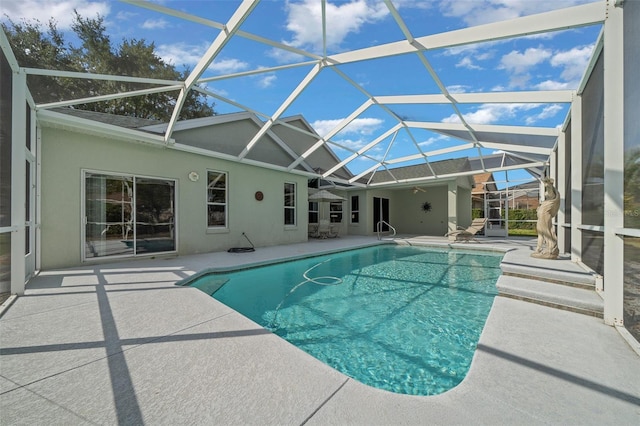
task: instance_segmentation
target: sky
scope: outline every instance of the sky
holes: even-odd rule
[[[449,93],[577,89],[601,29],[598,25],[540,35],[427,51],[424,56]],[[176,66],[193,69],[220,30],[119,1],[67,0],[2,0],[2,18],[16,21],[36,19],[45,24],[52,17],[62,31],[69,31],[73,9],[85,17],[103,16],[112,42],[133,38],[155,43],[157,55]],[[402,55],[388,58],[352,63],[324,69],[284,112],[283,116],[301,114],[322,137],[366,101],[368,95],[421,94],[440,94],[438,84],[417,55]],[[206,89],[222,97],[214,100],[216,111],[221,114],[240,111],[239,105],[269,116],[277,110],[313,67],[303,64],[311,59],[248,38],[235,36],[224,48],[202,76],[212,77],[301,63],[298,67],[206,82]],[[413,36],[420,37],[591,2],[586,0],[394,0],[393,4]],[[326,53],[331,55],[404,39],[402,31],[383,2],[360,0],[330,1],[326,3],[327,28]],[[262,0],[242,26],[242,31],[321,56],[324,52],[321,18],[321,3],[316,0]],[[438,122],[460,122],[459,117],[450,105],[406,105],[374,106],[364,111],[346,128],[332,138],[334,150],[341,159],[361,148],[397,123],[390,112],[406,120]],[[467,123],[523,126],[560,127],[566,119],[567,104],[467,104],[460,107]],[[456,142],[440,134],[418,129],[389,136],[368,152],[369,158],[356,159],[348,165],[355,174],[366,169],[376,160],[401,157],[421,150],[425,152],[445,148]],[[229,0],[199,1],[165,0],[152,3],[225,24],[240,2]],[[477,155],[477,150],[456,152],[454,156]]]

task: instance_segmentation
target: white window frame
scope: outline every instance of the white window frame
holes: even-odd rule
[[[309,219],[309,223],[319,223],[319,202],[317,201],[309,201],[309,208],[308,213]],[[311,214],[315,214],[316,220],[315,222],[310,220]],[[315,207],[315,209],[313,208],[311,207]]]
[[[126,259],[148,257],[177,253],[179,245],[179,208],[178,204],[179,196],[179,188],[178,181],[174,178],[127,173],[109,171],[94,169],[87,169],[83,168],[80,173],[81,177],[81,181],[80,226],[81,230],[80,235],[80,245],[81,263],[98,263],[115,259]],[[174,239],[175,249],[171,251],[156,252],[148,253],[136,253],[119,255],[115,255],[87,258],[85,253],[86,233],[86,178],[87,174],[98,174],[107,176],[126,177],[131,177],[135,187],[136,179],[144,179],[163,180],[173,182],[174,186],[174,230],[175,234]],[[135,215],[135,209],[136,199],[134,190],[134,196],[132,199],[133,214]]]
[[[207,229],[228,229],[229,211],[228,199],[229,195],[229,174],[225,171],[215,170],[207,170],[207,176],[206,195],[205,193],[206,201],[206,213]],[[209,177],[212,173],[225,176],[225,199],[224,203],[216,202],[209,202],[209,186],[210,182]],[[225,214],[224,219],[224,225],[209,225],[209,205],[214,206],[218,206],[223,205]]]
[[[353,224],[359,224],[360,210],[359,211],[360,199],[359,201],[360,196],[358,195],[352,195],[350,199],[350,208],[351,212],[350,217],[350,223]],[[353,210],[353,202],[354,198],[357,199],[358,208],[357,210]],[[358,219],[354,221],[354,213],[357,214]]]
[[[341,223],[343,222],[344,214],[344,208],[343,201],[330,201],[329,204],[329,219],[330,223]],[[339,210],[333,210],[332,207],[335,206],[339,206]],[[334,221],[334,217],[339,217],[340,220]]]
[[[295,227],[297,224],[297,210],[296,212],[297,204],[296,196],[297,192],[297,186],[295,182],[284,182],[283,190],[283,206],[284,208],[283,213],[285,213],[283,218],[283,222],[285,227]],[[287,185],[293,185],[293,206],[287,206]],[[287,210],[293,210],[293,223],[286,223],[287,214],[286,213]]]

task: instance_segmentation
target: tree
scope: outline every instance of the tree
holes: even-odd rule
[[[104,25],[104,17],[84,18],[76,12],[72,28],[80,43],[75,46],[67,43],[53,19],[45,26],[36,20],[17,23],[10,20],[2,25],[19,64],[23,67],[149,78],[173,81],[183,81],[189,74],[188,68],[180,71],[170,64],[165,63],[155,52],[155,44],[135,39],[125,39],[118,45],[114,47]],[[38,104],[158,87],[150,84],[31,75],[28,79],[28,88]],[[174,91],[77,105],[73,108],[156,120],[169,121],[179,92]],[[215,115],[212,103],[207,102],[207,98],[199,92],[190,90],[180,114],[180,119],[204,117]]]
[[[640,148],[625,150],[624,179],[624,200],[625,222],[624,227],[629,228],[640,228]]]

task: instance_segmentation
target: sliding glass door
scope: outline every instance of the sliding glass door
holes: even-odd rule
[[[111,256],[134,256],[139,254],[175,251],[175,182],[171,180],[144,178],[133,176],[100,174],[102,173],[85,172],[84,259],[88,259]]]
[[[174,196],[174,181],[143,178],[135,178],[135,185],[135,245],[137,254],[171,251],[175,251]]]
[[[373,232],[389,232],[389,222],[390,218],[389,211],[389,199],[385,198],[373,197]]]

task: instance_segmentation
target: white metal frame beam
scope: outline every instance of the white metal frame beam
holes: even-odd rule
[[[395,181],[396,184],[417,184],[421,182],[426,182],[439,179],[452,178],[463,176],[471,176],[485,171],[481,170],[473,170],[471,171],[466,171],[441,175],[437,176],[421,177],[398,180]],[[491,173],[496,172],[514,170],[518,170],[523,168],[542,167],[547,164],[544,162],[534,162],[525,164],[518,165],[492,168],[487,168],[486,171]],[[389,185],[388,182],[383,182],[379,183],[373,183],[368,186],[372,187],[393,187],[393,185]]]
[[[337,170],[343,167],[350,162],[366,152],[380,143],[402,127],[401,123],[397,125],[388,130],[360,149],[347,158],[336,165],[321,176],[325,178],[327,177]]]
[[[624,242],[622,237],[616,234],[617,229],[624,227],[624,154],[623,156],[625,142],[624,85],[624,17],[622,5],[607,3],[607,18],[604,29],[604,145],[604,246],[606,250],[604,254],[604,322],[608,324],[623,327],[624,322]]]
[[[541,13],[499,22],[462,29],[423,37],[416,38],[415,41],[429,50],[445,48],[530,35],[598,24],[605,21],[605,8],[602,2],[588,4]],[[328,61],[333,64],[343,64],[415,52],[415,47],[406,40],[400,41],[329,56]]]
[[[559,90],[557,91],[533,91],[511,92],[487,92],[469,93],[441,94],[403,95],[397,95],[375,96],[375,102],[382,104],[447,104],[452,102],[464,104],[513,103],[570,103],[572,100],[573,91],[569,90]]]
[[[561,197],[560,205],[557,216],[557,229],[558,247],[560,253],[567,253],[567,248],[565,242],[567,229],[565,228],[566,216],[566,200],[567,194],[564,192],[566,187],[565,182],[569,177],[565,168],[567,151],[566,148],[566,134],[564,131],[560,133],[556,149],[557,155],[558,167],[556,168],[555,181],[556,185]]]
[[[293,91],[292,91],[288,97],[280,106],[274,114],[268,119],[260,130],[256,134],[239,155],[239,159],[243,159],[260,139],[270,128],[275,121],[281,117],[281,116],[286,110],[297,98],[308,85],[315,79],[322,69],[322,63],[317,63],[309,72]]]
[[[116,99],[120,99],[164,92],[181,90],[184,86],[180,85],[170,86],[165,86],[156,88],[116,93],[112,94],[95,96],[84,98],[77,98],[72,100],[52,102],[53,103],[39,104],[36,105],[36,110],[49,109],[53,108],[70,106],[104,101]]]
[[[193,86],[197,84],[197,81],[228,42],[239,29],[239,28],[257,5],[260,0],[243,0],[229,20],[224,26],[207,51],[184,82],[184,86],[180,92],[165,134],[165,142],[168,143],[172,135],[173,129],[184,104],[186,96]]]
[[[114,75],[108,74],[97,74],[82,72],[55,70],[32,68],[23,68],[27,75],[33,75],[49,77],[74,78],[76,79],[95,80],[112,81],[136,83],[166,85],[171,86],[178,85],[182,85],[182,81],[156,79],[150,78]]]
[[[330,131],[326,135],[322,136],[316,143],[301,155],[299,159],[293,162],[288,168],[290,170],[297,166],[300,162],[304,160],[329,139],[334,136],[346,127],[356,118],[373,104],[370,99],[365,102],[347,117],[343,120]]]
[[[579,228],[582,224],[582,158],[582,95],[576,95],[572,104],[571,109],[571,191],[571,257],[572,261],[577,262],[581,261],[582,243],[582,234]]]
[[[24,295],[25,285],[26,263],[25,257],[26,241],[26,214],[25,210],[26,194],[26,155],[25,151],[26,133],[25,125],[26,121],[26,113],[25,102],[27,90],[26,75],[23,71],[13,72],[12,85],[12,116],[11,139],[12,148],[11,155],[11,225],[14,230],[11,236],[11,294]]]
[[[166,7],[153,2],[141,0],[119,0],[122,2],[171,16],[189,21],[221,30],[225,28],[224,24],[197,16]],[[245,38],[293,53],[303,56],[318,60],[322,60],[322,57],[304,50],[282,43],[275,42],[272,40],[243,31],[239,29],[235,35]]]

